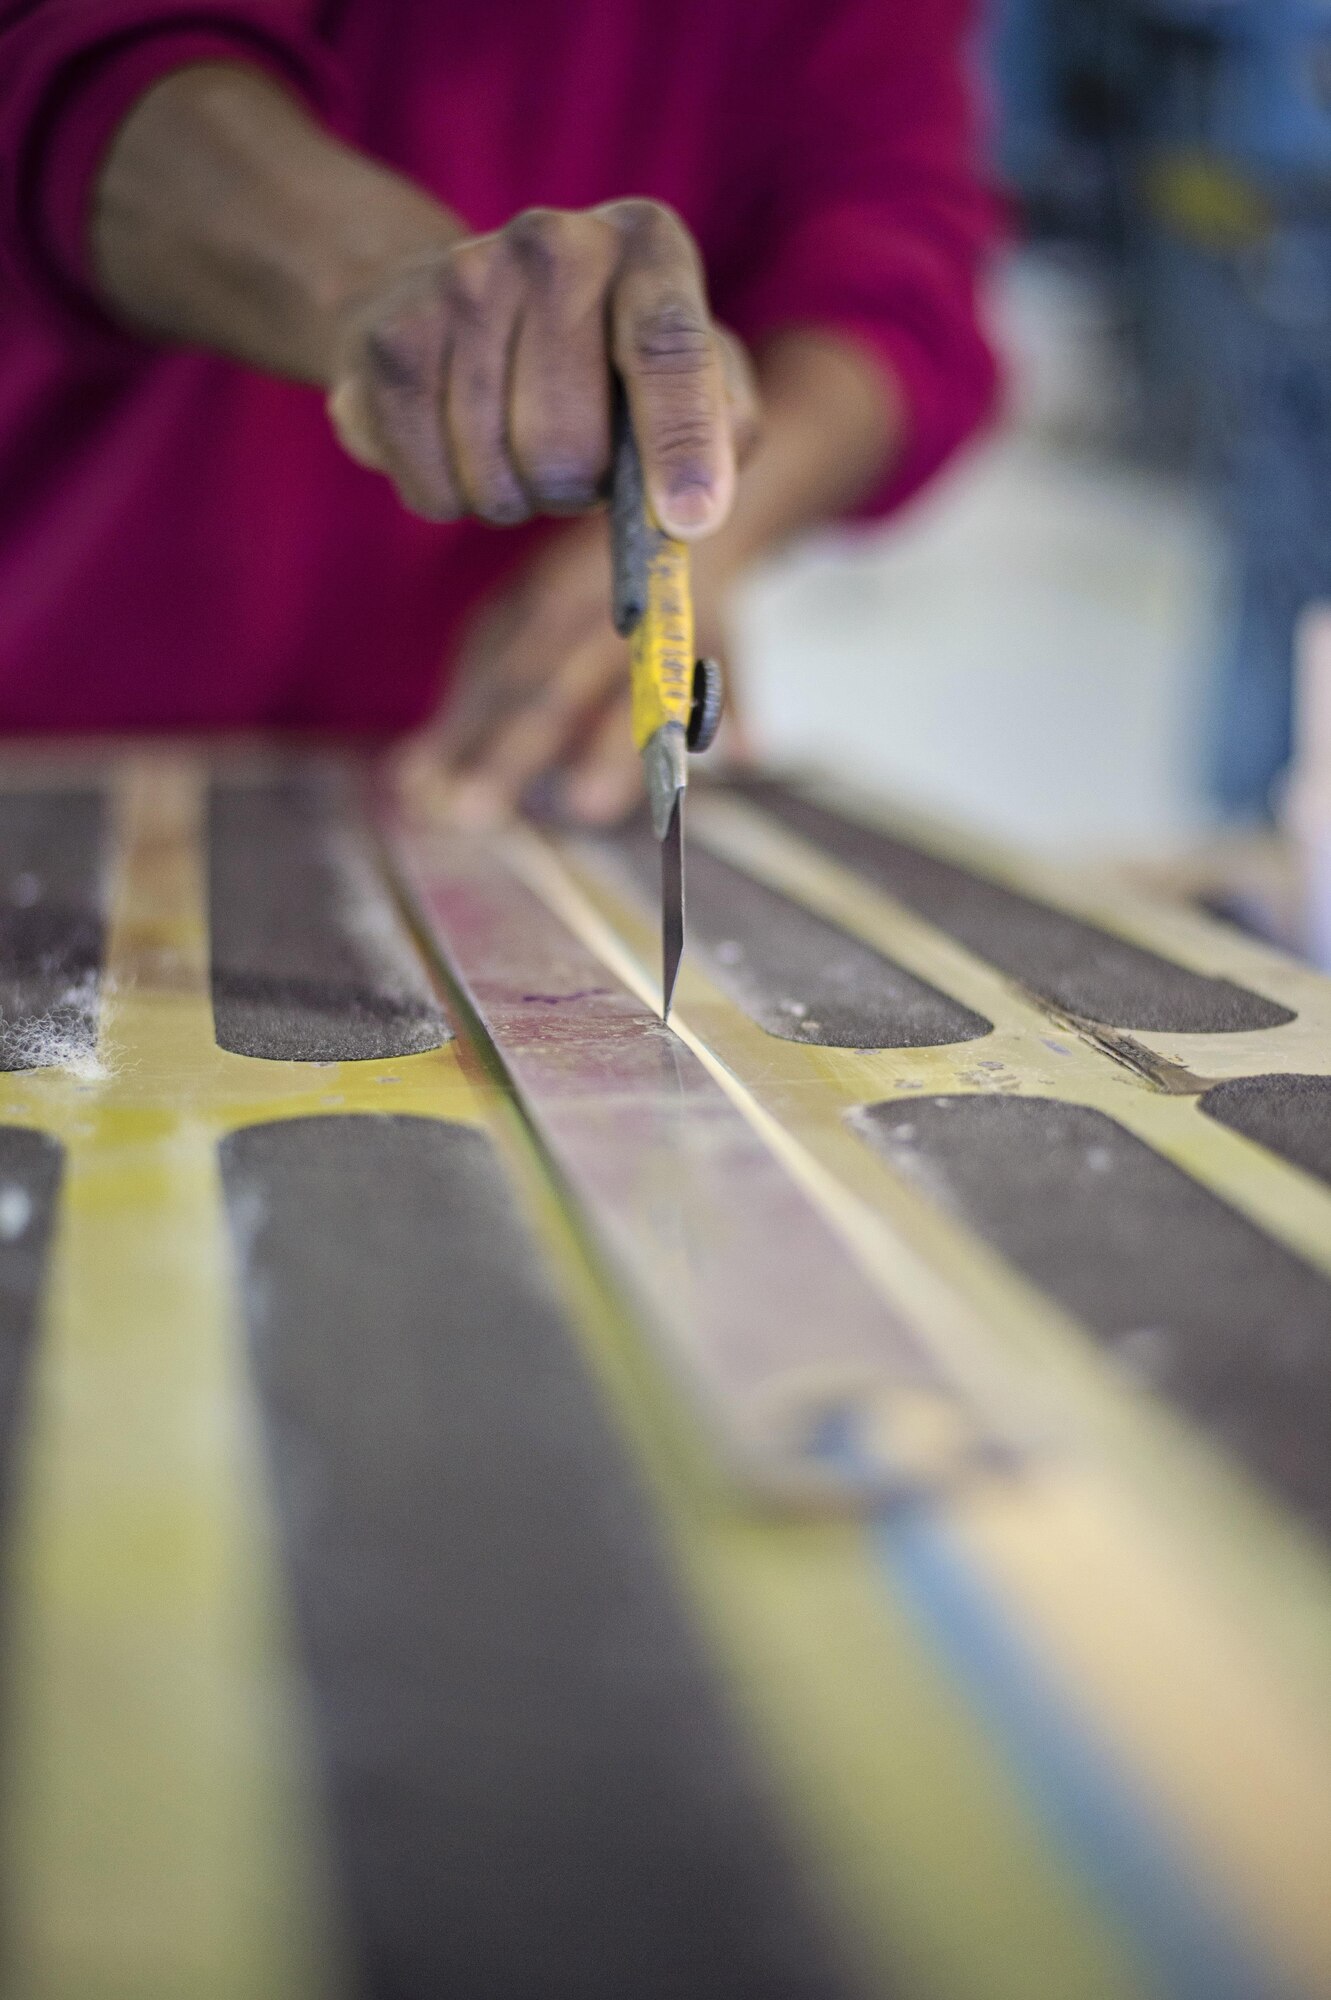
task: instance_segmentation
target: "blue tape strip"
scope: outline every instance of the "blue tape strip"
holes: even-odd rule
[[[1126,1931],[1153,1982],[1175,2000],[1294,2000],[1294,1990],[1268,1966],[1259,1965],[1209,1893],[1192,1875],[1144,1804],[1132,1795],[1131,1779],[1117,1771],[1013,1627],[1002,1605],[971,1572],[944,1527],[921,1507],[884,1513],[870,1529],[875,1555],[894,1596],[914,1614],[999,1746],[1054,1844]],[[1249,1810],[1249,1802],[1235,1800],[1235,1811]]]

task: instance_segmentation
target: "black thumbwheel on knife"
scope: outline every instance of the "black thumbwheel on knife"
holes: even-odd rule
[[[686,740],[689,751],[701,754],[709,748],[715,739],[724,708],[724,683],[718,662],[712,659],[700,659],[695,663],[692,690],[692,702]]]

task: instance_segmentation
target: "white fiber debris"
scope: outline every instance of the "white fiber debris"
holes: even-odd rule
[[[0,1005],[0,1059],[7,1070],[61,1069],[81,1082],[104,1082],[111,1072],[97,1054],[98,980],[93,972],[62,990],[45,1012],[16,1021],[6,1021]]]

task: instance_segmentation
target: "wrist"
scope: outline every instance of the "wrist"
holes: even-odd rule
[[[173,71],[144,94],[121,125],[97,182],[92,233],[94,263],[105,298],[129,323],[151,334],[215,348],[265,369],[327,387],[334,371],[341,327],[352,301],[404,262],[437,253],[464,231],[456,218],[411,184],[335,140],[284,88],[258,69],[211,61]]]

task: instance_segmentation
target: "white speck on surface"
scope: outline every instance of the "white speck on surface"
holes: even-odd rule
[[[1086,1156],[1086,1164],[1089,1169],[1098,1172],[1108,1171],[1112,1165],[1112,1154],[1108,1148],[1101,1146],[1095,1146],[1088,1149]]]
[[[725,965],[733,966],[742,962],[743,956],[742,947],[735,941],[726,940],[719,943],[714,947],[714,955],[717,961]]]
[[[10,899],[14,907],[26,909],[33,907],[41,895],[41,882],[39,877],[31,871],[24,871],[13,878],[10,887]]]
[[[31,1220],[32,1206],[30,1197],[22,1187],[13,1183],[0,1184],[0,1242],[11,1243],[21,1237]]]

